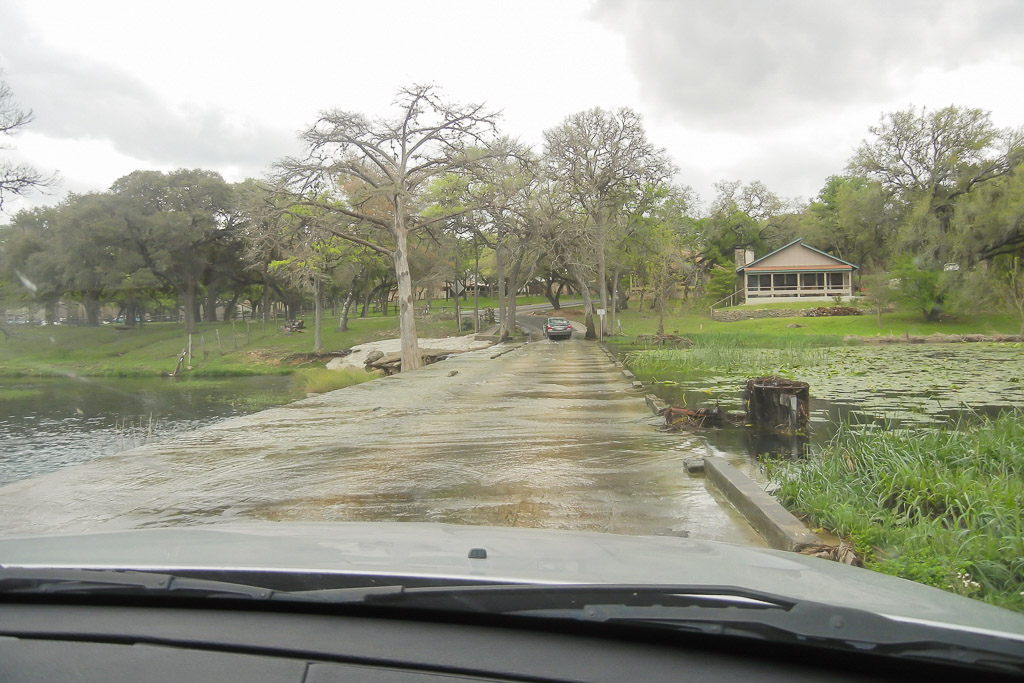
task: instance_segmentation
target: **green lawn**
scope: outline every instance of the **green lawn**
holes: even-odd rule
[[[956,318],[939,322],[925,322],[921,313],[914,311],[902,311],[883,314],[881,328],[875,315],[810,318],[767,318],[730,322],[712,320],[706,309],[681,311],[677,309],[665,315],[665,332],[691,337],[709,333],[728,333],[736,335],[753,335],[768,339],[798,336],[830,336],[840,345],[844,336],[910,335],[953,334],[1017,334],[1021,323],[1014,316],[1002,314],[963,315]],[[619,313],[623,334],[619,339],[628,341],[640,334],[653,334],[657,329],[658,317],[656,312],[627,310]],[[798,328],[786,327],[796,323]]]
[[[47,376],[72,374],[86,376],[152,376],[173,371],[178,357],[189,341],[178,323],[151,323],[132,330],[118,330],[111,326],[94,327],[60,326],[49,327],[12,325],[5,328],[8,336],[0,336],[0,376]],[[289,355],[313,352],[312,316],[307,316],[305,331],[288,335],[278,329],[279,323],[200,323],[192,339],[192,376],[286,374],[294,372],[295,366],[284,361]],[[398,317],[352,318],[348,332],[337,332],[335,319],[324,319],[323,341],[326,351],[339,350],[361,343],[398,336]],[[455,321],[429,318],[416,321],[419,337],[450,336],[455,333]]]

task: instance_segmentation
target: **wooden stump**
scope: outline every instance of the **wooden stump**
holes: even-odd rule
[[[781,377],[763,377],[748,380],[744,393],[748,423],[755,428],[783,434],[794,434],[806,432],[809,418],[809,384]]]

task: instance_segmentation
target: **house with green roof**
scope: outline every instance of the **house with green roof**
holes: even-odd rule
[[[738,289],[742,291],[745,302],[750,303],[795,299],[824,301],[836,296],[849,297],[853,294],[852,275],[858,266],[804,244],[801,238],[790,243],[760,258],[747,261],[752,255],[751,251],[740,250],[736,252],[737,263],[736,272],[740,280]]]

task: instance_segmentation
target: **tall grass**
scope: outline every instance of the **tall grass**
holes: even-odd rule
[[[827,348],[836,342],[831,336],[803,336],[783,337],[765,334],[723,333],[714,332],[694,336],[694,346],[687,349],[650,349],[628,352],[623,360],[635,374],[646,379],[680,379],[704,372],[726,370],[734,371],[739,370],[748,375],[786,374],[793,369],[825,362],[828,357]]]
[[[1024,612],[1024,447],[1024,413],[1007,414],[961,431],[858,431],[844,425],[820,457],[801,462],[778,462],[770,464],[768,474],[778,485],[776,496],[789,508],[806,515],[814,526],[825,527],[853,541],[867,567]]]
[[[358,368],[348,368],[336,370],[324,368],[304,368],[293,374],[293,388],[299,393],[323,393],[343,388],[375,379],[380,375],[372,374]]]

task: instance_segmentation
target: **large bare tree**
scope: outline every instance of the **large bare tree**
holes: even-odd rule
[[[287,189],[294,205],[311,204],[352,219],[358,227],[352,230],[337,227],[342,223],[329,223],[326,227],[335,234],[388,256],[393,264],[397,282],[403,371],[421,367],[415,321],[412,282],[409,265],[409,238],[413,234],[445,223],[466,207],[429,205],[423,200],[423,193],[435,179],[467,170],[488,154],[487,145],[495,129],[496,115],[480,104],[456,105],[444,100],[435,85],[417,85],[401,89],[394,104],[397,110],[395,117],[371,120],[359,112],[335,110],[327,111],[300,136],[308,147],[303,158],[286,158],[277,164],[279,185]]]
[[[641,116],[628,107],[609,112],[599,107],[567,117],[563,123],[544,132],[546,154],[550,174],[560,182],[585,217],[594,250],[601,308],[608,309],[607,260],[611,232],[622,225],[623,210],[637,194],[649,187],[665,181],[673,174],[674,168],[663,149],[657,148],[648,141]]]
[[[23,195],[33,189],[46,187],[56,182],[56,176],[44,174],[28,164],[18,164],[6,159],[0,159],[0,209],[2,209],[5,197]],[[0,137],[12,136],[33,120],[33,112],[20,109],[14,101],[13,92],[2,78],[3,74],[0,70]],[[10,148],[0,144],[0,150]]]

